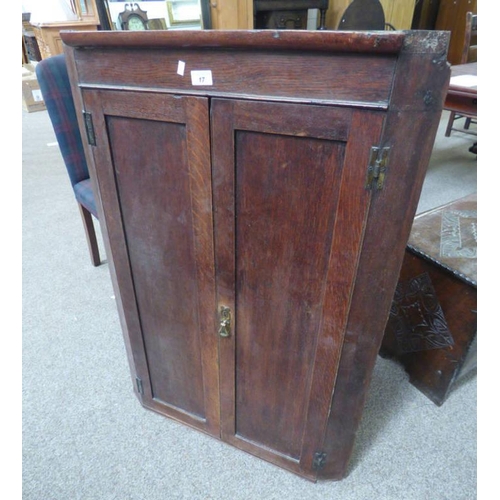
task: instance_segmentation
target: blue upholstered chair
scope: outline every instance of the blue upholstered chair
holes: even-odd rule
[[[90,180],[81,137],[79,129],[64,55],[56,55],[43,60],[36,65],[36,74],[44,100],[59,146],[82,218],[92,263],[95,267],[101,264],[99,250],[93,221],[93,217],[98,218],[95,199]]]

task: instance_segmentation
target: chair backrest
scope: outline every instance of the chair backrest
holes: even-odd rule
[[[472,12],[467,12],[466,15],[465,32],[464,43],[461,60],[462,64],[470,62],[477,62],[477,14],[473,14]]]
[[[44,59],[36,65],[36,73],[40,88],[60,149],[72,186],[84,180],[89,178],[89,174],[80,133],[65,60],[65,55],[61,54]]]
[[[354,0],[346,9],[338,25],[338,30],[386,30],[385,15],[382,5],[379,0]]]

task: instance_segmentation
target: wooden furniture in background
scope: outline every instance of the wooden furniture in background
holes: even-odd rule
[[[456,130],[477,135],[475,132],[468,132],[471,124],[477,117],[477,85],[471,86],[464,89],[464,85],[457,84],[457,76],[463,77],[464,75],[477,77],[477,64],[469,65],[468,64],[477,62],[477,16],[470,11],[466,15],[464,45],[459,65],[452,67],[452,79],[450,83],[450,96],[447,109],[451,110],[445,134],[448,138],[452,130]],[[466,119],[462,129],[454,128],[455,120]],[[458,113],[456,109],[457,104],[467,108],[462,113]],[[451,99],[455,106],[449,104]]]
[[[157,18],[153,19],[148,19],[147,26],[149,30],[164,30],[168,29],[168,27],[164,18]]]
[[[440,30],[445,30],[451,32],[450,44],[448,54],[448,60],[453,65],[461,64],[465,35],[465,30],[467,11],[477,15],[477,0],[440,0],[439,10],[436,22],[435,29]]]
[[[63,46],[60,34],[61,30],[69,30],[82,31],[97,30],[98,24],[92,21],[63,21],[65,22],[43,23],[34,24],[33,29],[38,45],[42,59],[63,53]]]
[[[477,14],[473,14],[472,12],[467,12],[466,17],[464,42],[460,64],[464,64],[470,62],[477,62]]]
[[[63,49],[60,34],[60,30],[69,30],[82,31],[97,30],[99,25],[99,18],[95,0],[71,0],[71,5],[73,10],[77,16],[77,20],[67,21],[47,22],[32,24],[32,29],[37,41],[42,60],[51,56],[63,53]]]
[[[148,18],[147,11],[145,11],[140,7],[138,3],[133,2],[124,4],[124,10],[118,14],[118,22],[120,25],[122,30],[138,31],[149,29],[148,24]]]
[[[385,15],[384,10],[379,0],[353,0],[346,9],[338,25],[337,29],[342,30],[385,30],[386,28]]]
[[[410,377],[410,382],[438,405],[442,405],[458,379],[476,367],[477,359],[477,196],[474,194],[419,215],[415,219],[402,268],[399,282],[381,349],[381,356],[395,358],[404,366]]]
[[[26,52],[27,62],[31,61],[38,62],[42,59],[42,57],[36,37],[35,33],[31,30],[23,33],[23,44]]]
[[[114,23],[112,22],[108,0],[94,0],[95,2],[97,15],[99,20],[99,29],[104,30],[110,30],[114,29]]]
[[[31,13],[22,12],[22,38],[23,60],[23,65],[29,63],[30,61],[37,62],[41,60],[41,56],[37,41],[34,33],[33,28],[29,21],[30,21]]]
[[[254,0],[254,10],[255,16],[254,25],[255,29],[307,29],[308,17],[308,9],[319,9],[320,13],[319,30],[325,29],[326,11],[328,7],[328,0]]]
[[[99,18],[98,9],[96,5],[96,0],[70,0],[73,12],[77,15],[78,20],[90,22],[99,24]]]
[[[22,41],[22,65],[28,64],[29,61],[28,54],[24,38],[23,36]]]
[[[239,29],[248,30],[254,28],[254,11],[253,0],[218,0],[216,1],[210,1],[210,14],[211,28],[219,30],[230,30]]]
[[[27,32],[26,25],[30,26],[29,27],[29,30],[31,30],[31,26],[29,24],[30,13],[27,13],[23,12],[22,15],[22,64],[23,66],[29,62],[28,51],[26,44],[25,35],[24,37],[26,30]]]
[[[452,130],[459,130],[464,133],[469,133],[472,135],[478,135],[474,132],[469,132],[467,122],[464,129],[454,129],[453,126],[455,119],[462,118],[469,120],[475,120],[477,117],[477,62],[462,64],[451,67],[451,75],[450,82],[445,101],[444,108],[450,111],[450,116],[444,136],[450,136]]]
[[[342,478],[345,474],[373,368],[378,353],[440,117],[449,76],[446,60],[447,33],[357,33],[295,30],[229,31],[200,31],[63,33],[76,107],[84,111],[79,116],[92,181],[101,202],[99,211],[135,392],[143,405],[307,478]]]
[[[385,22],[389,24],[398,30],[403,30],[410,29],[412,22],[415,6],[415,0],[379,0],[384,10]],[[352,2],[352,0],[330,0],[329,6],[326,16],[326,23],[327,29],[337,29],[341,19],[345,11]]]
[[[434,29],[439,9],[440,0],[416,0],[415,5],[411,28],[412,29],[429,30]]]
[[[211,27],[215,29],[223,30],[242,29],[246,30],[255,28],[254,21],[254,0],[218,0],[215,2],[209,2],[210,7]],[[347,6],[348,0],[328,0],[328,9],[325,16],[325,25],[327,29],[336,29],[342,13]],[[330,9],[334,9],[338,14],[332,23],[334,12]],[[342,3],[340,13],[336,4]]]

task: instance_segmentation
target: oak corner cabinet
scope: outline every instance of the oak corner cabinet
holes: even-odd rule
[[[447,32],[319,32],[266,30],[262,31],[62,32],[69,72],[95,192],[135,391],[142,404],[311,480],[344,477],[373,368],[382,338],[440,117],[449,77]]]

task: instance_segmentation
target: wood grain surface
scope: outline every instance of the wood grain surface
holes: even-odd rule
[[[268,32],[251,32],[63,33],[75,100],[91,116],[97,143],[86,147],[100,212],[126,345],[136,392],[144,406],[199,429],[310,480],[345,477],[373,368],[382,338],[441,113],[450,72],[446,57],[449,35],[439,32],[354,33],[350,32]],[[367,171],[378,168],[371,159],[372,148],[389,148],[382,189],[366,187]],[[191,78],[191,70],[211,71],[211,85],[200,85]],[[222,308],[229,308],[231,318],[223,336],[219,335]],[[179,61],[186,62],[185,72],[179,71]]]

